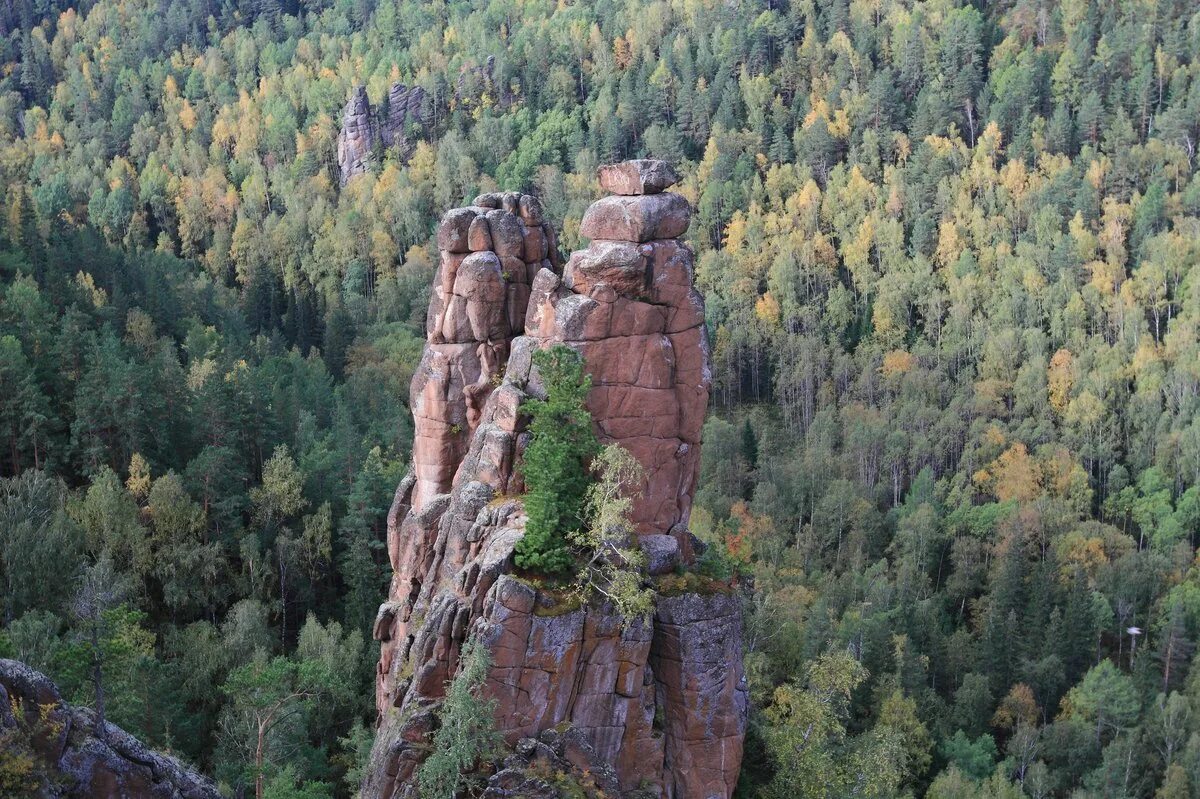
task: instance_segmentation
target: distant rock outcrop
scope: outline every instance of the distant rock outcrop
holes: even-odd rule
[[[0,659],[0,741],[9,757],[29,757],[32,779],[38,783],[30,795],[79,799],[222,799],[215,785],[175,759],[152,750],[116,726],[107,722],[101,736],[97,716],[89,709],[73,707],[63,701],[56,687],[46,676],[18,661]]]
[[[341,182],[343,186],[354,176],[369,170],[377,138],[365,87],[359,86],[354,89],[344,112],[342,125],[337,144],[337,156]]]
[[[410,87],[396,82],[389,90],[386,113],[381,123],[381,137],[384,147],[397,147],[404,158],[408,158],[415,149],[417,138],[424,133],[430,121],[429,95],[420,85]]]
[[[370,169],[378,146],[387,148],[396,147],[404,159],[411,156],[419,137],[424,135],[431,118],[428,94],[423,88],[396,83],[390,88],[385,108],[376,109],[371,106],[364,87],[356,85],[344,110],[341,130],[338,137],[337,156],[341,186],[345,186],[351,178]]]
[[[594,383],[587,403],[602,442],[620,442],[643,466],[647,475],[635,498],[632,519],[650,558],[647,578],[693,565],[696,547],[687,527],[699,465],[700,439],[711,379],[702,299],[693,286],[693,252],[678,238],[688,227],[690,209],[681,196],[662,192],[674,182],[673,170],[660,162],[634,162],[601,172],[603,186],[630,193],[599,200],[585,214],[582,232],[594,240],[559,269],[554,236],[535,197],[510,193],[482,195],[470,207],[447,211],[437,232],[441,261],[429,309],[426,350],[411,387],[417,431],[412,472],[399,486],[389,518],[388,546],[394,573],[389,595],[376,620],[375,636],[382,644],[377,690],[379,730],[362,792],[364,799],[413,799],[415,771],[427,755],[440,703],[469,636],[483,643],[492,659],[483,693],[497,701],[496,726],[516,752],[490,780],[487,797],[561,795],[539,775],[547,763],[607,780],[606,795],[704,799],[732,796],[740,765],[749,701],[741,664],[741,617],[738,597],[718,584],[670,576],[674,590],[658,595],[652,617],[626,626],[610,607],[557,605],[554,596],[513,575],[512,552],[524,529],[520,459],[528,438],[520,404],[543,391],[531,355],[558,342],[579,350]]]

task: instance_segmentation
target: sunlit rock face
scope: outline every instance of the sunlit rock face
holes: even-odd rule
[[[659,595],[653,617],[628,625],[607,606],[565,607],[513,574],[512,552],[524,529],[520,460],[527,438],[521,402],[542,392],[532,356],[539,349],[562,343],[579,351],[593,382],[587,402],[599,439],[623,445],[646,469],[631,518],[648,554],[648,572],[660,575],[692,564],[697,553],[687,526],[698,472],[702,428],[711,380],[703,300],[693,285],[693,254],[679,238],[688,228],[690,209],[683,197],[666,191],[678,178],[664,162],[638,161],[601,168],[601,186],[614,193],[590,206],[580,231],[593,242],[560,264],[554,235],[535,197],[513,193],[482,194],[471,206],[446,212],[438,231],[440,265],[430,302],[426,350],[411,387],[416,430],[412,471],[399,486],[389,518],[388,544],[394,575],[374,628],[381,647],[377,689],[379,730],[363,790],[364,797],[417,797],[413,774],[428,753],[439,705],[468,637],[484,643],[492,659],[483,693],[496,701],[495,723],[514,752],[490,780],[486,796],[558,796],[533,763],[600,776],[612,794],[684,798],[731,797],[740,766],[749,703],[741,662],[741,616],[737,595],[724,591]]]

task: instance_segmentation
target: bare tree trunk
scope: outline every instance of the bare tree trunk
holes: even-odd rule
[[[256,799],[262,799],[264,789],[263,780],[263,768],[265,741],[266,720],[259,722],[257,737],[255,757],[255,767],[256,771],[255,780],[255,793]]]
[[[90,632],[92,651],[92,678],[95,697],[95,705],[97,717],[97,726],[96,735],[102,741],[107,741],[107,736],[105,714],[105,697],[103,684],[102,661],[100,650],[99,631],[99,621],[93,621]]]

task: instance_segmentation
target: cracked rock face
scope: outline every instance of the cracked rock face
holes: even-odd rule
[[[512,552],[525,527],[519,462],[528,438],[520,404],[542,390],[531,358],[538,349],[564,343],[580,352],[594,383],[587,401],[600,440],[620,443],[643,465],[647,478],[635,492],[632,521],[657,575],[694,563],[695,549],[687,525],[699,467],[700,437],[711,379],[702,298],[693,287],[693,253],[675,237],[687,229],[690,209],[680,196],[661,192],[666,178],[651,178],[639,194],[601,199],[587,212],[593,243],[560,265],[554,236],[535,197],[513,193],[481,194],[469,207],[447,211],[437,232],[441,263],[430,302],[426,350],[411,387],[416,431],[412,472],[399,486],[389,518],[389,553],[395,574],[376,621],[375,637],[382,642],[377,687],[379,730],[361,794],[366,798],[416,797],[413,775],[428,752],[440,703],[466,640],[473,636],[487,647],[492,661],[483,693],[496,701],[496,726],[516,752],[490,780],[487,796],[556,796],[526,768],[533,762],[568,764],[594,774],[590,761],[610,765],[611,794],[705,799],[731,796],[740,766],[747,715],[747,692],[741,664],[741,616],[737,597],[726,591],[658,597],[653,616],[627,625],[605,605],[575,607],[536,588],[513,574]],[[659,161],[617,170],[622,174],[665,175],[670,169]],[[611,221],[612,200],[632,210]],[[567,730],[569,739],[544,737]]]
[[[427,345],[411,386],[411,401],[415,422],[413,457],[415,483],[407,503],[413,508],[422,509],[434,496],[450,492],[455,474],[468,452],[489,397],[501,383],[513,339],[522,333],[531,290],[530,281],[542,269],[552,270],[558,254],[549,250],[554,235],[538,215],[521,214],[522,200],[527,208],[535,207],[534,199],[515,194],[507,198],[511,211],[501,207],[505,196],[476,198],[479,204],[446,212],[437,231],[440,259],[427,318]],[[511,402],[520,400],[510,388],[504,394]],[[507,476],[495,488],[503,492],[507,486]],[[504,468],[511,473],[511,452]],[[515,416],[515,406],[508,409]]]
[[[30,746],[39,765],[54,777],[53,783],[38,786],[36,796],[70,799],[124,799],[129,796],[150,799],[221,799],[215,784],[173,758],[151,750],[131,735],[110,723],[105,723],[105,734],[99,735],[99,722],[92,710],[67,705],[49,678],[18,661],[0,659],[0,732],[15,732],[16,741]]]
[[[430,97],[424,89],[418,86],[409,87],[397,82],[390,87],[385,107],[377,109],[371,106],[364,87],[356,85],[344,110],[342,126],[337,141],[337,157],[341,186],[345,186],[352,178],[371,169],[377,145],[387,148],[396,147],[404,159],[409,158],[415,149],[417,141],[430,126],[432,117]]]
[[[364,86],[359,86],[354,89],[344,112],[342,126],[337,142],[337,157],[342,187],[353,177],[366,171],[370,168],[373,150],[377,139],[377,134],[371,118],[371,109]]]
[[[431,122],[430,99],[427,92],[420,86],[408,87],[400,82],[392,85],[388,93],[387,112],[380,125],[380,135],[384,147],[398,147],[404,158],[410,157],[416,145],[416,138],[413,134],[419,135]]]

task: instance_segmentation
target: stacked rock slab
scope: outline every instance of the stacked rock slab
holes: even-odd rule
[[[699,468],[700,440],[711,381],[702,297],[693,286],[693,256],[689,247],[678,239],[689,228],[690,206],[682,196],[663,191],[677,180],[673,170],[662,161],[630,161],[600,169],[601,187],[617,193],[593,203],[583,217],[579,233],[593,240],[589,248],[573,253],[561,277],[547,271],[536,276],[526,332],[543,346],[564,342],[581,352],[594,384],[587,404],[603,441],[621,443],[646,469],[645,483],[636,490],[632,519],[639,534],[666,533],[676,537],[685,560],[690,559],[690,537],[686,529]]]
[[[382,642],[377,691],[379,728],[362,796],[415,798],[414,773],[428,753],[438,708],[466,640],[473,637],[488,649],[492,661],[483,693],[496,701],[496,726],[517,752],[491,781],[488,797],[519,796],[532,790],[521,765],[552,730],[570,730],[575,761],[610,763],[617,791],[680,799],[730,797],[739,771],[747,714],[747,693],[741,667],[741,622],[737,597],[724,591],[658,596],[654,617],[628,625],[606,606],[566,607],[513,574],[512,551],[524,528],[519,461],[527,438],[521,403],[543,393],[532,357],[537,350],[560,342],[581,351],[594,384],[587,402],[600,438],[626,446],[648,472],[632,515],[658,573],[692,561],[691,537],[686,529],[699,462],[700,435],[710,382],[702,300],[692,285],[692,253],[678,238],[688,227],[690,209],[682,197],[665,192],[676,176],[662,161],[627,162],[601,171],[601,185],[617,193],[590,206],[580,229],[593,243],[557,269],[553,237],[531,197],[489,194],[444,216],[438,237],[443,259],[429,310],[427,349],[411,389],[417,428],[413,471],[399,486],[389,519],[389,550],[394,570],[389,596],[376,619],[375,637]],[[530,285],[512,279],[520,260]],[[525,245],[517,259],[515,223]],[[515,313],[523,309],[523,336]]]
[[[438,230],[439,266],[427,316],[427,344],[410,390],[415,423],[413,454],[415,483],[410,505],[420,509],[435,495],[447,493],[479,422],[484,404],[503,373],[512,339],[523,331],[532,280],[540,271],[553,269],[554,233],[543,220],[540,203],[534,196],[502,193],[478,196],[473,206],[451,210],[443,218]]]

